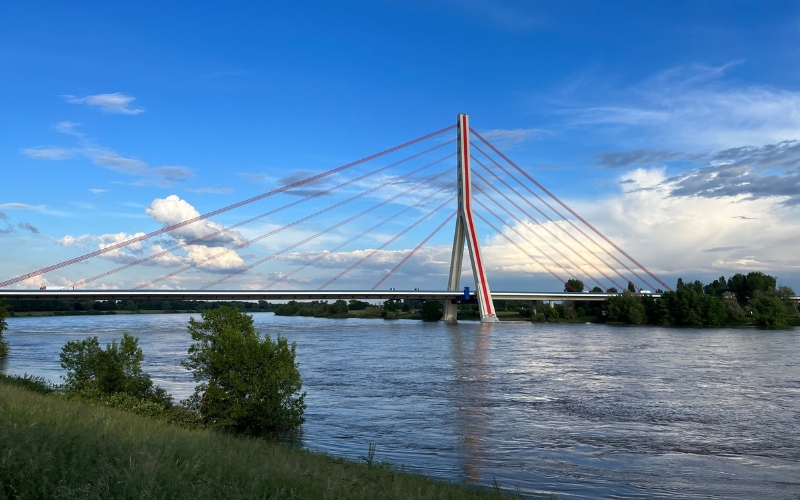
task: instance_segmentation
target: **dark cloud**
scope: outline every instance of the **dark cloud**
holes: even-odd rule
[[[288,190],[283,192],[283,194],[305,197],[318,195],[323,196],[331,196],[332,194],[323,190],[303,189],[294,189],[292,190]]]
[[[734,245],[732,246],[727,246],[710,248],[702,250],[702,252],[708,253],[713,252],[720,252],[725,251],[738,250],[746,248],[746,246],[744,245]]]
[[[2,229],[0,229],[0,234],[6,234],[10,233],[14,231],[14,229],[12,225],[7,223],[7,222],[9,218],[5,213],[1,212],[0,213],[0,220],[6,222],[6,228]]]
[[[37,228],[26,222],[20,222],[18,225],[19,228],[22,229],[30,231],[30,232],[38,234],[39,232],[38,228]]]
[[[287,185],[304,180],[318,174],[320,172],[298,170],[278,180],[277,184],[284,186]]]
[[[733,164],[705,167],[667,179],[663,182],[670,188],[672,196],[695,196],[709,198],[715,198],[744,195],[751,198],[782,197],[788,197],[783,203],[791,206],[800,205],[800,173],[795,172],[784,175],[761,175],[758,170],[737,163]]]
[[[800,141],[792,140],[755,147],[749,146],[727,149],[712,155],[709,159],[712,163],[720,164],[743,165],[755,168],[779,168],[796,170],[800,164]]]
[[[627,168],[636,165],[652,165],[676,159],[684,155],[683,153],[679,152],[656,150],[634,150],[625,152],[602,152],[594,155],[596,162],[592,165],[600,166],[607,169],[616,169]]]

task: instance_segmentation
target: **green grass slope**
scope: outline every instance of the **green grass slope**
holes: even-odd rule
[[[150,499],[325,499],[343,498],[362,499],[470,499],[507,497],[501,492],[479,490],[398,471],[382,466],[372,466],[274,444],[264,440],[231,436],[205,430],[191,430],[113,409],[67,400],[59,396],[39,394],[0,380],[0,499],[87,499],[91,498]]]

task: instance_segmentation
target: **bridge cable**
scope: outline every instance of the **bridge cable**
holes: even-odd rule
[[[386,218],[380,222],[328,251],[322,253],[318,256],[268,284],[268,285],[262,289],[266,290],[280,282],[285,280],[307,268],[319,261],[343,248],[389,222],[430,200],[432,198],[441,194],[439,191],[419,201],[417,204],[408,206],[402,210]]]
[[[517,209],[543,229],[560,243],[571,250],[580,257],[590,266],[600,273],[615,285],[619,287],[620,285],[591,263],[587,259],[574,249],[570,247],[560,238],[521,207],[513,201],[506,195],[477,172],[473,171],[475,176],[499,194]],[[539,235],[535,231],[505,208],[503,209],[530,232],[538,237],[565,259],[574,267],[580,270],[579,266],[557,248]],[[586,276],[603,288],[608,289],[599,280],[590,274],[582,270]],[[488,168],[475,158],[472,158],[476,163],[494,175]]]
[[[627,270],[648,286],[653,287],[649,283],[633,270],[615,256],[607,251],[604,247],[578,227],[569,219],[564,216],[538,195],[532,191],[522,182],[479,147],[473,144],[473,148],[479,152],[485,157],[491,161],[507,175],[526,189],[527,191],[574,228],[601,250],[610,256]],[[590,249],[573,235],[550,217],[538,207],[508,184],[501,180],[504,184],[531,207],[557,226],[574,240],[584,247],[587,252],[594,254]],[[604,264],[626,282],[631,281],[612,266],[598,255],[596,255]],[[621,285],[608,278],[616,287]],[[476,159],[475,161],[488,170],[490,170]],[[496,173],[492,172],[493,175],[499,179]]]
[[[201,260],[185,266],[178,270],[168,273],[148,282],[142,284],[134,288],[134,290],[142,289],[186,271],[194,268],[244,247],[297,225],[308,220],[342,206],[350,202],[372,193],[428,168],[454,156],[455,152],[403,175],[395,177],[384,183],[350,198],[286,225],[211,256]]]
[[[614,243],[596,228],[567,205],[512,161],[498,149],[479,134],[474,129],[470,128],[471,132],[479,139],[497,154],[533,183],[557,202],[574,216],[616,249],[618,251],[668,290],[673,290],[670,286],[665,283],[640,263]],[[630,269],[628,270],[638,277],[647,285],[647,282]],[[542,200],[548,207],[556,213],[559,213],[548,204]],[[495,164],[505,171],[500,165],[492,159]],[[538,197],[523,184],[530,193]],[[603,250],[610,255],[609,251]],[[563,218],[562,214],[558,214]],[[617,260],[616,257],[611,256]]]
[[[344,271],[323,285],[317,290],[322,290],[326,288],[331,284],[345,275],[369,259],[384,248],[398,239],[415,227],[429,218],[457,198],[454,196],[442,204],[417,221],[397,235],[392,238],[376,249],[374,250]]]
[[[345,170],[431,138],[455,128],[457,125],[452,125],[397,146],[336,168],[324,172],[233,204],[154,231],[141,236],[135,237],[59,263],[7,280],[0,282],[0,288],[8,286],[46,273],[76,263],[134,244],[208,218],[289,190]]]
[[[536,244],[532,242],[523,235],[478,199],[473,200],[484,209],[498,219],[499,221],[510,229],[526,242],[537,250],[541,254],[550,260],[555,266],[559,267],[571,277],[576,280],[580,281],[572,272],[545,252],[542,251]],[[481,193],[502,209],[504,208],[499,204],[478,186],[474,188]],[[574,291],[577,291],[568,282],[563,283]],[[526,251],[525,253],[531,256]]]
[[[445,171],[393,197],[358,214],[338,223],[303,240],[255,262],[224,277],[209,283],[199,289],[204,290],[245,272],[263,263],[273,259],[310,241],[367,214],[382,206],[386,205],[416,189],[425,185],[432,181],[441,177],[446,174],[451,173],[450,171]]]
[[[412,250],[393,268],[370,289],[375,290],[407,261],[423,246],[457,215],[458,210],[456,210],[420,243]]]
[[[263,218],[285,210],[315,198],[320,197],[343,187],[389,169],[455,142],[456,138],[422,152],[355,178],[328,189],[314,193],[301,199],[235,224],[212,232],[200,237],[179,244],[171,248],[153,254],[122,266],[86,279],[81,280],[65,288],[80,286],[88,283],[158,258],[165,255],[221,234]]]
[[[537,259],[536,257],[529,253],[521,246],[510,238],[504,233],[485,218],[483,215],[476,211],[474,214],[491,228],[508,241],[514,245],[524,254],[531,258],[558,281],[565,284],[576,293],[578,291],[568,284],[568,282],[554,272]]]

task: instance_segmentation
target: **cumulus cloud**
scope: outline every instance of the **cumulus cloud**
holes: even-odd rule
[[[171,195],[166,198],[153,200],[145,210],[146,214],[164,226],[168,226],[197,217],[201,214],[190,204],[176,195]],[[224,228],[224,225],[205,219],[177,229],[169,233],[175,238],[186,241],[201,237]],[[229,231],[202,241],[198,246],[218,246],[226,244],[236,244],[244,242],[245,238],[237,231]]]
[[[80,104],[85,104],[100,107],[103,112],[108,113],[132,115],[137,115],[143,112],[145,109],[130,107],[135,98],[125,94],[117,92],[118,93],[101,94],[91,95],[83,97],[78,97],[71,95],[65,95],[64,97],[69,103]]]

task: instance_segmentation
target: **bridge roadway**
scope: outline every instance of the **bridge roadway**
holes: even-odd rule
[[[63,300],[70,301],[93,300],[127,300],[131,299],[154,300],[204,300],[208,301],[257,300],[277,301],[284,300],[336,300],[340,299],[373,300],[402,299],[435,300],[465,300],[465,291],[431,290],[340,290],[336,291],[278,290],[135,290],[0,290],[0,299],[17,300]],[[576,300],[585,301],[601,301],[618,294],[608,293],[524,292],[492,292],[493,300],[548,301]],[[475,292],[469,292],[470,299],[475,298]],[[658,293],[652,297],[661,297]]]

